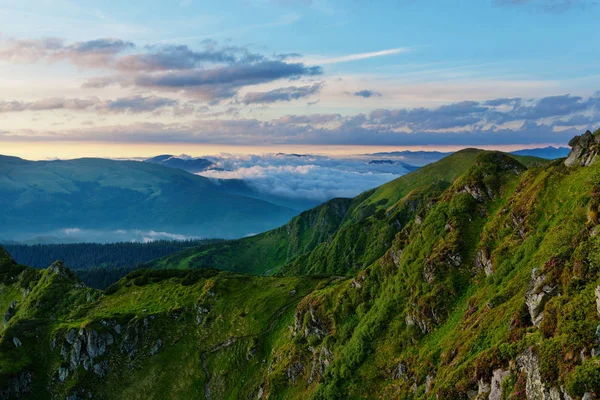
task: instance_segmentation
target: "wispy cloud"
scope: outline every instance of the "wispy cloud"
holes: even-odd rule
[[[331,64],[335,64],[367,59],[378,57],[388,56],[408,52],[412,49],[408,48],[394,48],[385,50],[370,52],[350,54],[349,55],[333,57],[326,57],[306,58],[304,61],[309,64],[327,65]]]
[[[305,115],[290,115],[269,120],[250,118],[228,119],[203,119],[170,123],[152,122],[140,122],[132,124],[90,127],[68,130],[12,131],[1,133],[0,138],[7,140],[101,140],[119,142],[156,142],[252,145],[259,142],[265,145],[292,144],[333,145],[395,145],[400,146],[423,145],[493,145],[547,143],[565,143],[576,133],[583,129],[591,129],[600,124],[600,97],[594,95],[589,97],[562,95],[533,100],[516,98],[485,101],[463,101],[433,108],[378,109],[371,112],[352,115],[327,114]]]

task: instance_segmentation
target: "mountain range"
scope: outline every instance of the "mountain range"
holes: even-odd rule
[[[42,161],[29,161],[14,157],[0,156],[0,206],[3,211],[0,215],[0,237],[16,240],[36,236],[48,236],[57,235],[66,230],[72,235],[83,235],[87,231],[98,231],[107,232],[106,236],[118,237],[120,232],[128,230],[161,232],[198,237],[216,237],[233,238],[264,231],[288,221],[297,211],[261,200],[242,195],[237,183],[218,182],[174,168],[143,162],[85,158],[70,160]]]
[[[6,253],[0,253],[0,309],[6,310],[0,341],[0,379],[3,398],[136,399],[192,398],[360,399],[593,399],[600,395],[600,257],[600,165],[597,161],[600,145],[600,131],[573,138],[569,158],[554,161],[474,149],[462,150],[352,199],[335,199],[295,217],[286,225],[253,237],[195,247],[150,263],[103,291],[87,288],[59,261],[43,271],[16,264]]]

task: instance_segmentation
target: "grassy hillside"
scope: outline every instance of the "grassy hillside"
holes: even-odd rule
[[[255,236],[196,250],[190,249],[148,264],[149,268],[215,268],[246,273],[296,275],[344,274],[364,268],[384,254],[396,233],[430,201],[451,185],[453,181],[473,165],[481,150],[466,149],[445,158],[352,199],[336,199],[301,214],[283,227]],[[528,166],[544,161],[533,157],[513,157]]]
[[[60,229],[71,228],[108,231],[133,229],[165,231],[202,237],[219,237],[232,238],[263,231],[281,225],[297,214],[295,211],[260,200],[230,193],[225,186],[216,184],[208,179],[180,170],[149,163],[100,159],[82,159],[32,162],[10,157],[0,156],[0,207],[4,211],[0,216],[0,237],[15,238],[18,233],[33,236]]]
[[[0,338],[0,387],[5,398],[63,398],[74,394],[80,398],[129,398],[390,399],[594,399],[600,395],[600,220],[600,163],[592,161],[598,152],[595,138],[569,168],[560,160],[528,167],[520,160],[498,152],[469,151],[457,154],[457,174],[404,189],[396,182],[400,194],[381,188],[354,200],[329,238],[301,257],[279,269],[279,277],[258,277],[218,271],[210,268],[136,271],[103,292],[82,287],[69,272],[57,264],[45,272],[34,271],[5,260],[1,269],[0,307],[12,310]],[[289,276],[314,269],[310,261],[321,267],[341,265],[348,278]],[[363,233],[369,252],[350,235]],[[376,204],[373,214],[361,214],[362,205]],[[327,263],[315,255],[332,257]],[[347,262],[361,260],[364,266]],[[326,243],[329,251],[319,250]]]

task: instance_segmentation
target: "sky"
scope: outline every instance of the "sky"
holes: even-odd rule
[[[0,0],[0,153],[35,159],[88,156],[135,157],[163,153],[200,155],[221,153],[296,152],[349,154],[396,149],[455,149],[466,147],[509,149],[566,144],[576,133],[600,127],[600,30],[596,29],[600,6],[595,0],[475,0],[471,1],[381,0],[222,0],[140,1]]]

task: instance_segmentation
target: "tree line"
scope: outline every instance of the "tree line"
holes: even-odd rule
[[[187,248],[200,246],[216,242],[214,239],[179,241],[161,240],[144,243],[138,242],[96,243],[54,244],[37,244],[33,245],[17,244],[6,244],[2,245],[16,262],[36,268],[46,268],[57,260],[63,261],[83,282],[89,286],[102,289],[117,281],[146,262],[169,255]]]

